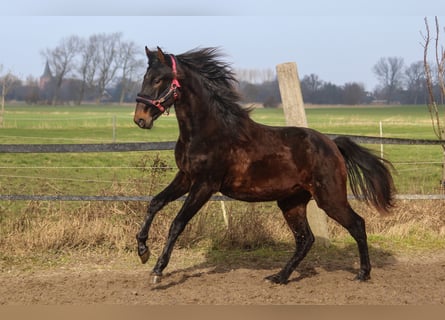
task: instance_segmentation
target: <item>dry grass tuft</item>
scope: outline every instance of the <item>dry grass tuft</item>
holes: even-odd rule
[[[135,229],[135,207],[127,203],[116,203],[86,202],[77,207],[71,204],[58,202],[30,202],[23,212],[2,222],[3,236],[0,244],[4,252],[27,253],[46,251],[56,252],[67,250],[80,249],[84,250],[93,249],[106,249],[129,250],[129,236]]]
[[[1,221],[2,236],[0,242],[0,249],[3,254],[22,255],[39,252],[63,252],[73,250],[127,252],[133,253],[135,249],[134,237],[145,215],[145,204],[118,202],[88,202],[78,203],[54,202],[29,202],[22,212]],[[178,241],[178,246],[187,248],[196,247],[206,247],[251,249],[283,243],[293,244],[293,239],[278,209],[273,204],[248,204],[236,202],[225,203],[229,217],[229,225],[225,226],[219,202],[209,202],[190,223]],[[444,203],[440,201],[404,201],[399,201],[390,216],[381,216],[361,203],[353,203],[354,208],[366,219],[368,235],[376,235],[389,238],[396,238],[403,242],[405,238],[414,245],[416,241],[442,238],[445,227]],[[176,201],[158,214],[152,227],[149,242],[153,248],[161,248],[165,241],[170,223],[182,204]],[[330,219],[329,229],[333,239],[348,236],[346,231]]]
[[[31,202],[15,207],[0,216],[0,261],[15,257],[52,253],[63,254],[75,250],[81,252],[96,252],[135,255],[135,236],[145,216],[146,204],[135,202]],[[185,248],[197,248],[252,249],[287,244],[293,246],[294,240],[280,212],[275,203],[246,203],[234,202],[225,202],[229,225],[225,225],[220,202],[210,202],[194,217],[178,240],[177,246]],[[437,243],[442,244],[445,231],[445,201],[432,200],[398,201],[391,215],[382,216],[361,203],[354,201],[353,206],[366,220],[368,234],[397,239],[401,243],[406,242],[414,246],[419,243],[425,243],[424,247],[433,246]],[[140,164],[144,185],[138,185],[139,181],[135,181],[132,191],[126,186],[113,185],[114,190],[106,190],[115,194],[138,194],[148,186],[152,190],[163,188],[159,183],[168,172],[165,165],[156,157],[144,159]],[[159,250],[164,245],[170,224],[183,203],[179,201],[170,204],[158,213],[151,228],[149,242],[152,249]],[[328,228],[333,239],[349,237],[346,231],[330,219]],[[160,167],[155,174],[147,167]]]

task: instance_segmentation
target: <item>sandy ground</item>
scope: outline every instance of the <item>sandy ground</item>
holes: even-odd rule
[[[76,305],[99,304],[140,305],[171,305],[176,304],[209,305],[267,305],[294,304],[363,305],[445,304],[445,249],[433,253],[411,254],[402,256],[386,255],[374,257],[372,279],[364,284],[352,280],[358,270],[357,257],[352,254],[343,254],[334,259],[319,257],[313,257],[302,263],[286,285],[277,285],[264,281],[264,277],[278,271],[285,260],[263,263],[255,257],[242,262],[231,261],[230,257],[217,263],[210,263],[201,256],[187,256],[189,267],[180,267],[179,261],[188,254],[186,250],[176,254],[159,284],[154,285],[150,283],[150,267],[139,265],[137,261],[116,265],[108,261],[89,261],[85,259],[71,265],[28,270],[18,270],[12,267],[2,269],[0,276],[0,305]]]

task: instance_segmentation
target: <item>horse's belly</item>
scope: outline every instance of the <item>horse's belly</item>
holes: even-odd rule
[[[284,174],[277,174],[272,177],[267,177],[242,175],[235,178],[229,184],[223,184],[221,191],[224,194],[235,199],[245,201],[272,201],[285,198],[300,191],[305,188],[302,179],[297,178],[295,175],[282,173]]]
[[[222,185],[221,192],[233,198],[246,201],[271,201],[285,198],[302,190],[307,188],[310,183],[312,168],[313,164],[307,159],[307,155],[305,151],[297,152],[300,156],[296,159],[290,147],[274,141],[260,146],[255,146],[250,150],[237,150],[233,157],[237,161],[231,163],[228,167],[225,178]],[[255,154],[252,150],[256,150]]]

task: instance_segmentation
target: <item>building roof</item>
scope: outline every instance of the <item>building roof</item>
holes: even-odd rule
[[[48,61],[46,61],[46,63],[44,71],[41,77],[42,78],[51,78],[53,77],[50,69]]]

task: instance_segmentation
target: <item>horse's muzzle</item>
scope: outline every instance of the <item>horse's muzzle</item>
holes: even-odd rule
[[[143,119],[138,119],[140,120],[135,121],[137,125],[141,128],[144,128],[146,123],[147,122]]]
[[[153,126],[153,119],[149,122],[142,118],[135,118],[134,121],[139,128],[146,129],[151,129]]]

